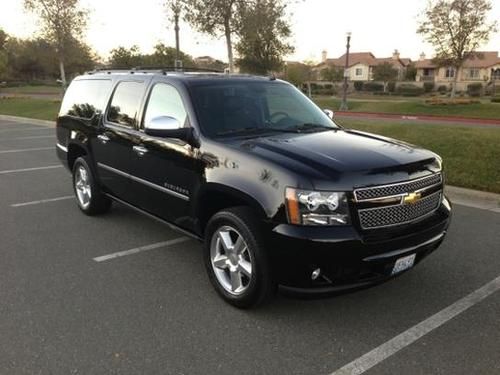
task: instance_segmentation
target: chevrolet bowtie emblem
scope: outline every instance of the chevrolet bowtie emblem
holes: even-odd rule
[[[409,193],[405,196],[404,196],[403,200],[405,204],[414,204],[418,202],[421,198],[421,193],[415,192],[413,193]]]

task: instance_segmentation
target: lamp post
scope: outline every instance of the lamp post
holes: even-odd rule
[[[347,34],[346,55],[344,72],[344,76],[343,93],[342,102],[340,107],[340,111],[348,111],[347,98],[348,81],[349,75],[349,52],[350,48],[351,32],[348,32]]]

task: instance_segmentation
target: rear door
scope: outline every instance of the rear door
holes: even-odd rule
[[[145,80],[123,80],[118,83],[115,88],[107,110],[104,117],[103,125],[99,130],[96,137],[91,140],[100,180],[105,189],[113,195],[127,202],[135,204],[135,194],[129,177],[135,158],[134,148],[140,140],[140,136],[138,132],[138,121],[140,114],[140,110],[145,91],[146,84]]]

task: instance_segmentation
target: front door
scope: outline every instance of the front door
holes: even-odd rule
[[[185,142],[177,139],[168,139],[149,136],[142,132],[140,148],[136,155],[136,161],[134,174],[137,185],[137,189],[141,190],[140,207],[147,211],[176,225],[183,228],[190,228],[192,224],[190,212],[190,201],[193,187],[197,186],[196,160],[193,147]],[[152,88],[145,108],[144,123],[148,123],[151,119],[162,116],[168,116],[176,119],[180,127],[189,126],[188,116],[180,94],[174,86],[164,83],[157,83]]]
[[[132,203],[137,195],[133,191],[129,176],[132,171],[132,165],[135,159],[134,147],[140,137],[137,129],[139,112],[145,89],[145,83],[141,81],[121,81],[116,87],[108,109],[104,117],[103,125],[98,132],[97,137],[91,140],[91,144],[97,166],[99,178],[106,191],[127,202]]]

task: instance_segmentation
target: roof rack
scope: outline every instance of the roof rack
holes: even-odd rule
[[[132,74],[139,72],[159,72],[165,75],[170,72],[181,72],[179,73],[188,72],[196,72],[219,73],[224,73],[223,71],[212,69],[189,67],[162,66],[161,66],[138,66],[133,68],[125,67],[110,67],[96,68],[92,71],[89,71],[88,74],[91,74],[99,72],[107,72],[109,75],[113,72],[128,72]]]

